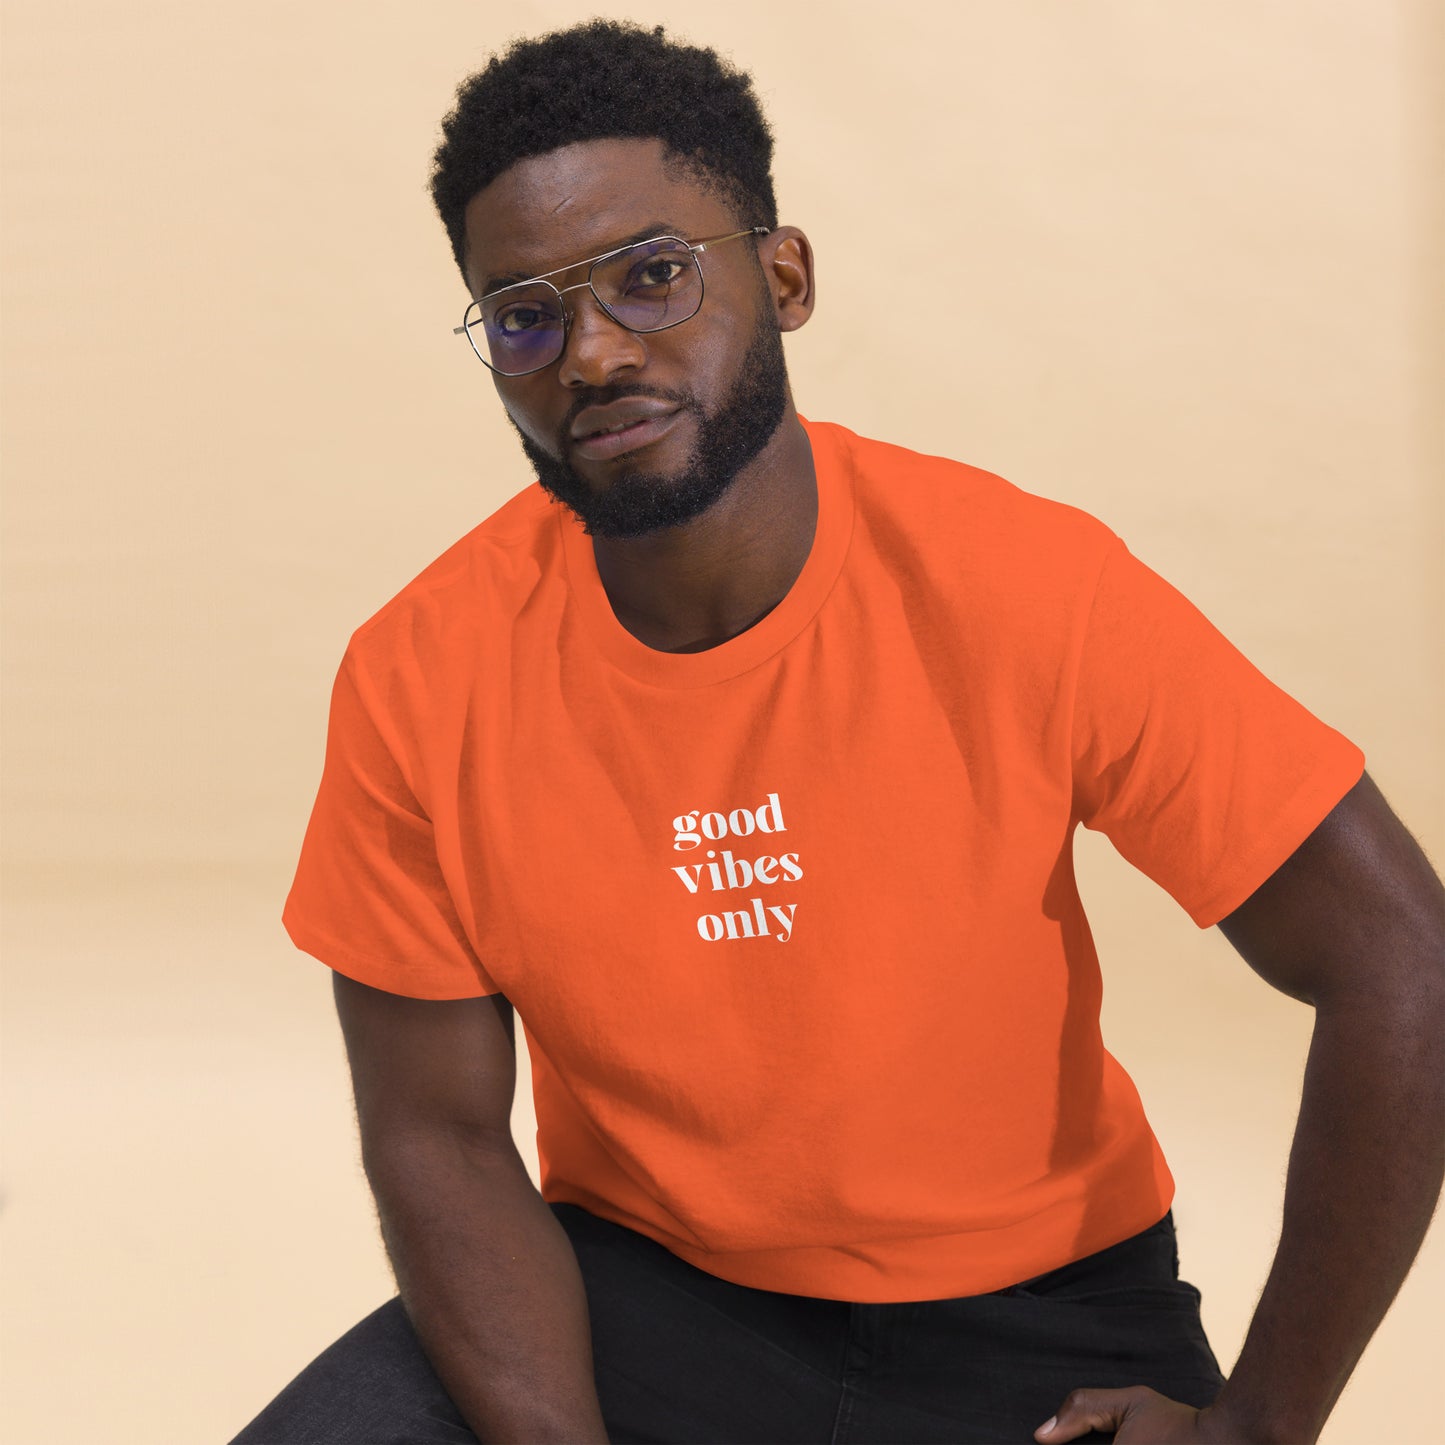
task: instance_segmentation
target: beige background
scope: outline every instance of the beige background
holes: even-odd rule
[[[3,1439],[12,1443],[225,1440],[310,1357],[390,1292],[356,1148],[326,969],[290,948],[278,917],[319,773],[329,684],[350,630],[528,478],[482,369],[450,332],[466,301],[425,189],[429,156],[455,84],[501,42],[591,14],[575,4],[5,0],[3,33],[5,774]],[[1383,789],[1436,857],[1444,856],[1441,545],[1442,6],[1369,0],[784,5],[710,2],[610,12],[671,23],[752,69],[776,130],[781,211],[815,240],[822,296],[816,320],[787,344],[804,413],[982,465],[1102,516],[1289,690],[1360,742]],[[1222,1363],[1231,1365],[1272,1252],[1311,1015],[1257,981],[1215,932],[1200,934],[1168,898],[1087,836],[1080,867],[1106,969],[1105,1038],[1138,1084],[1177,1177],[1181,1250]],[[1444,1252],[1437,1229],[1325,1432],[1326,1442],[1433,1441]],[[891,301],[884,284],[919,251],[937,264],[934,289]]]

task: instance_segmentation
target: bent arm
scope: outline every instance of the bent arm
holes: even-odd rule
[[[587,1305],[581,1274],[569,1240],[526,1172],[509,1130],[515,1071],[509,1008],[501,996],[437,1002],[386,994],[336,973],[333,986],[353,1077],[366,1173],[376,1199],[384,1239],[406,1310],[424,1350],[468,1425],[481,1441],[607,1441],[595,1390]]]
[[[1272,879],[1218,926],[1247,962],[1275,988],[1315,1007],[1316,1017],[1286,1182],[1282,1231],[1275,1258],[1238,1360],[1213,1409],[1249,1440],[1314,1441],[1407,1273],[1425,1236],[1445,1175],[1445,893],[1421,851],[1366,775]]]

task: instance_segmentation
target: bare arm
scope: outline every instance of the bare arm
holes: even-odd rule
[[[606,1442],[606,1435],[595,1391],[587,1306],[582,1278],[569,1240],[528,1176],[509,1129],[516,1074],[510,1008],[500,996],[440,1002],[389,995],[336,973],[333,987],[353,1077],[365,1169],[378,1205],[383,1235],[406,1311],[432,1364],[470,1427],[483,1442]]]
[[[1214,1404],[1199,1412],[1143,1388],[1075,1391],[1064,1401],[1053,1428],[1034,1432],[1042,1442],[1070,1440],[1090,1429],[1114,1429],[1120,1442],[1313,1442],[1413,1263],[1429,1224],[1445,1174],[1445,891],[1416,843],[1366,775],[1272,877],[1218,926],[1241,955],[1270,985],[1315,1009],[1315,1023],[1287,1176],[1281,1236],[1272,1266],[1238,1360]]]
[[[1287,1178],[1282,1231],[1275,1259],[1239,1358],[1216,1405],[1246,1429],[1246,1438],[1314,1440],[1419,1251],[1445,1176],[1445,892],[1422,852],[1366,775],[1282,869],[1219,926],[1250,966],[1277,989],[1314,1007],[1316,1018]]]

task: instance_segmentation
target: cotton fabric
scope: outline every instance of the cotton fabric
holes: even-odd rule
[[[856,1302],[916,1301],[990,1292],[1128,1239],[1167,1212],[1175,1186],[1132,1082],[1099,1037],[1100,969],[1074,879],[1070,841],[1079,824],[1102,831],[1203,928],[1239,906],[1289,855],[1362,774],[1361,751],[1273,684],[1097,519],[973,468],[808,422],[820,504],[807,564],[780,605],[739,637],[699,654],[662,654],[632,637],[613,616],[585,533],[534,484],[452,546],[351,636],[333,691],[325,767],[283,921],[297,945],[356,980],[399,994],[442,1000],[504,991],[524,1024],[533,1065],[542,1194],[646,1235],[698,1269],[752,1288]]]

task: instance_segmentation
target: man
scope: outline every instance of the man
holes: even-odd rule
[[[1445,894],[1348,742],[1270,684],[1097,520],[956,462],[917,455],[797,416],[779,344],[814,308],[812,249],[775,215],[770,137],[746,77],[658,32],[596,22],[514,47],[462,87],[435,162],[434,195],[472,299],[462,322],[539,479],[426,569],[351,638],[333,693],[327,762],[284,920],[296,944],[330,965],[356,1092],[365,1163],[400,1290],[268,1405],[238,1441],[1065,1441],[1313,1441],[1420,1246],[1445,1168]],[[1098,828],[1205,926],[1217,924],[1260,975],[1317,1011],[1278,1252],[1244,1348],[1226,1382],[1201,1330],[1198,1290],[1178,1277],[1170,1176],[1131,1084],[1098,1037],[1099,971],[1069,861],[1076,825]],[[513,1004],[527,1028],[535,1075],[543,1192],[533,1188],[511,1138]],[[913,306],[933,259],[882,232],[875,305]]]

